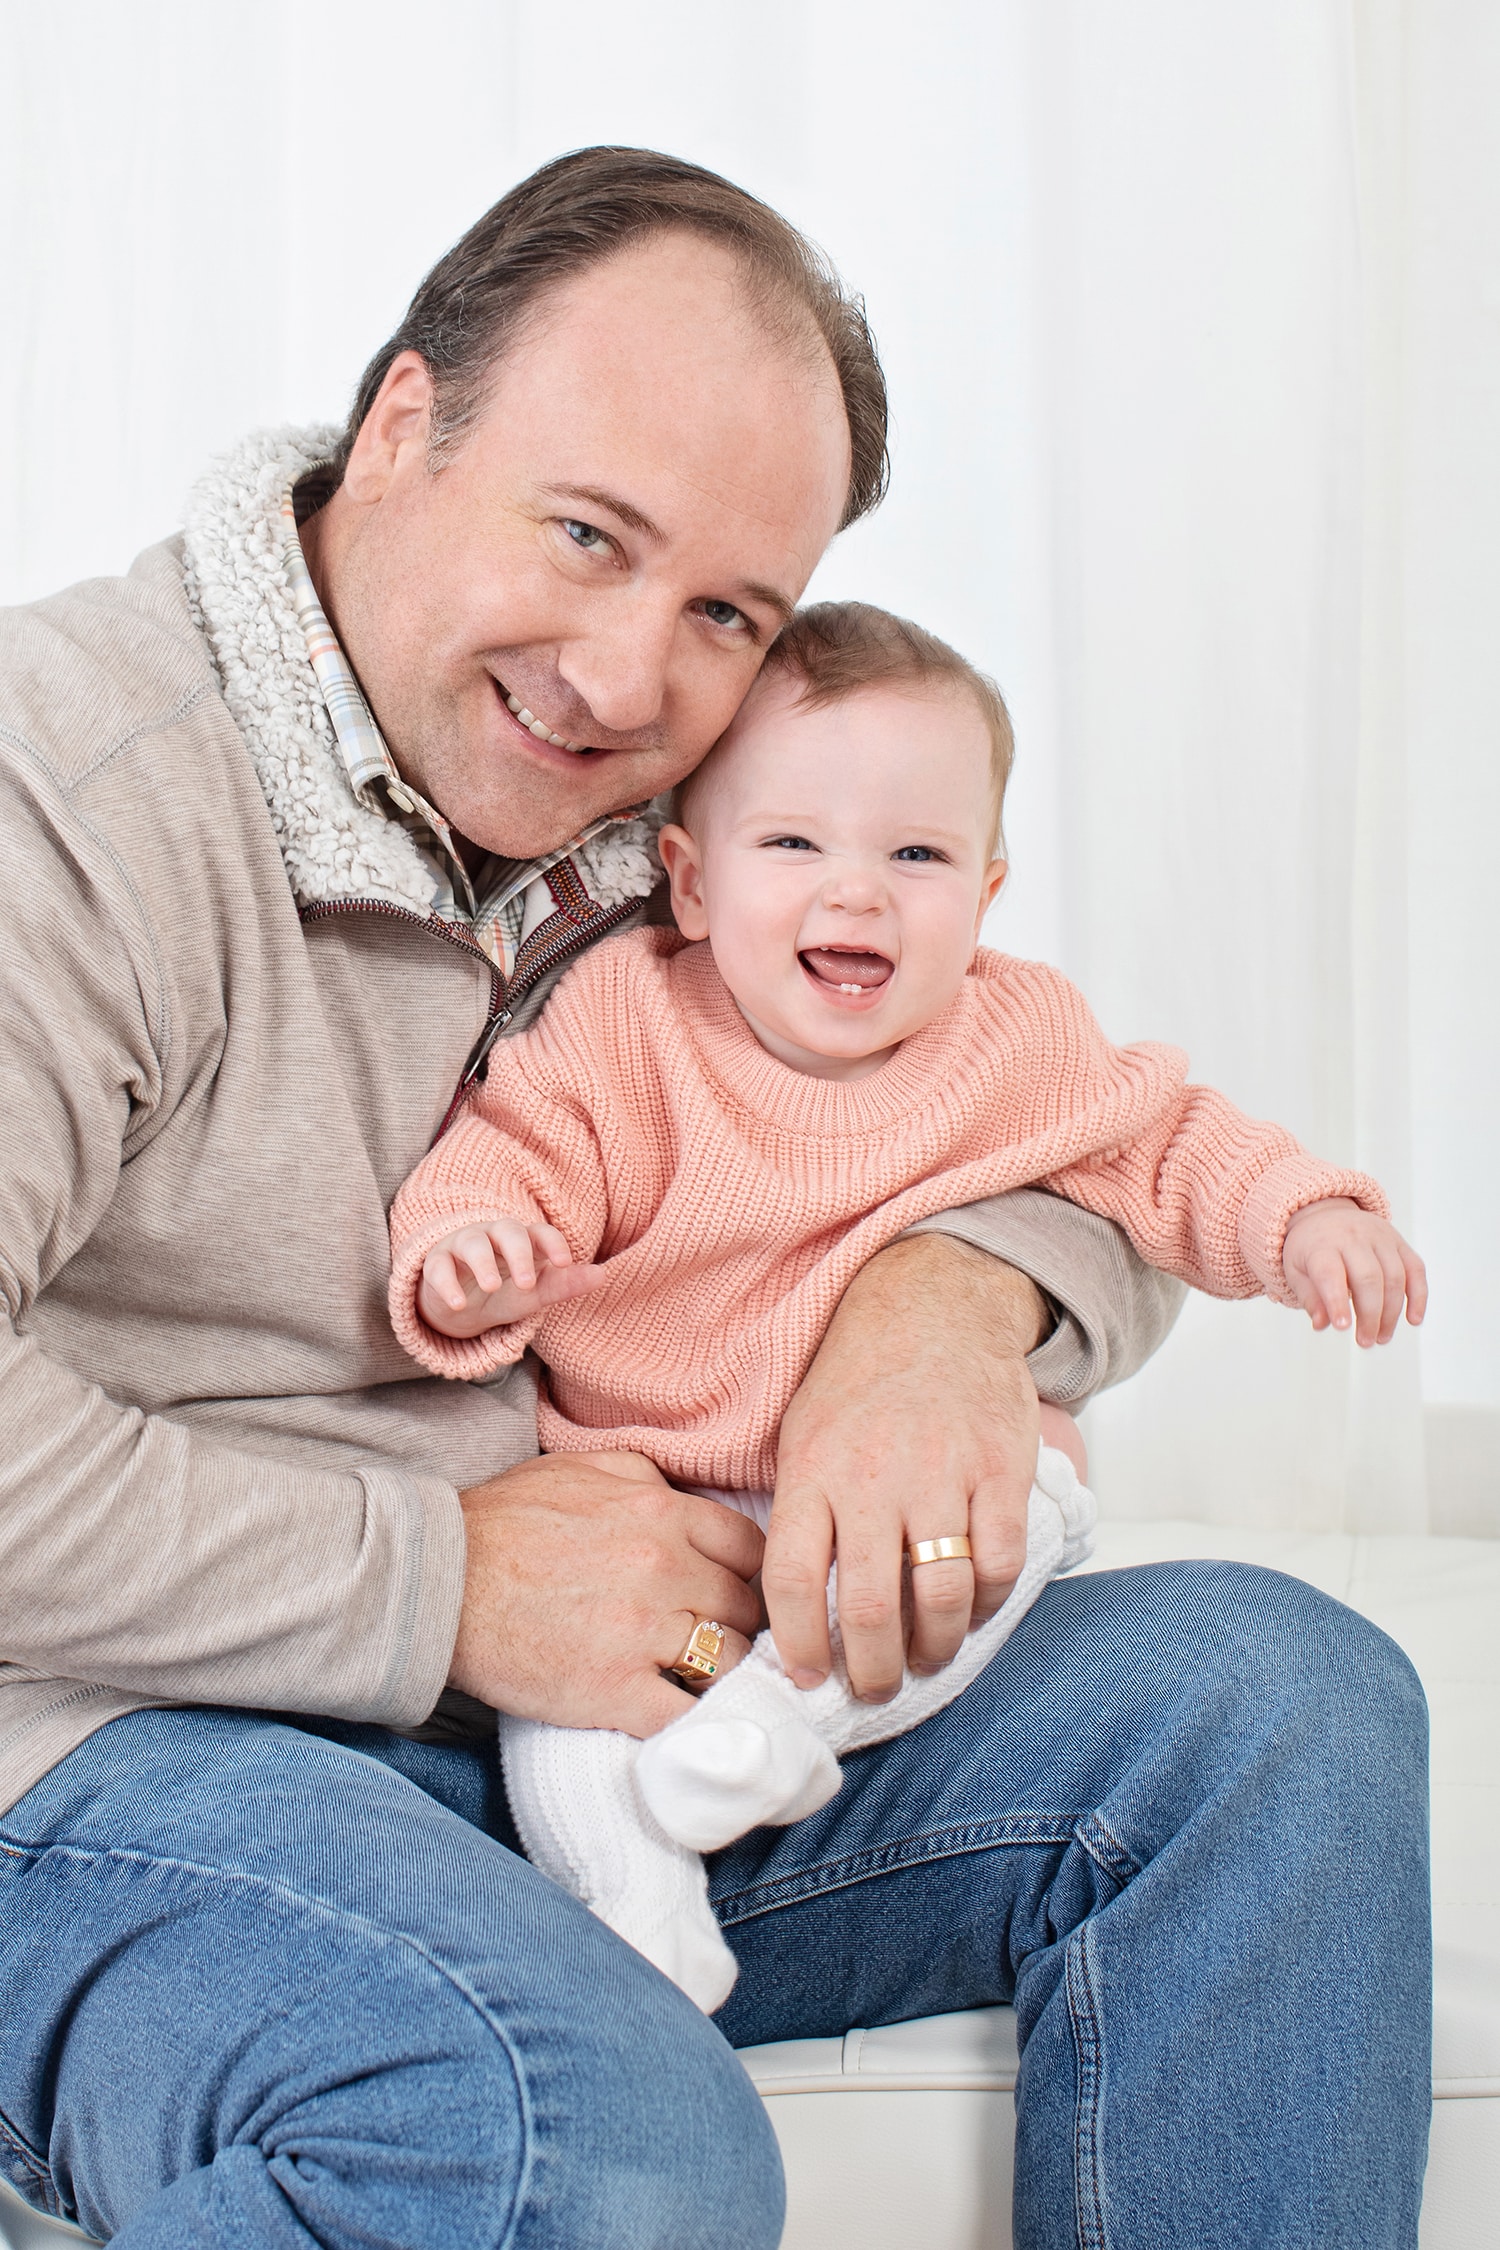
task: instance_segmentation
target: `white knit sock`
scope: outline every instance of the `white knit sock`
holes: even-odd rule
[[[709,1906],[706,1872],[697,1853],[664,1834],[638,1796],[633,1771],[639,1744],[630,1736],[615,1731],[562,1729],[501,1714],[500,1741],[507,1794],[518,1831],[531,1861],[656,1966],[708,2014],[723,2004],[734,1984],[738,1967]]]
[[[697,1851],[713,1851],[762,1824],[788,1824],[816,1812],[836,1794],[842,1781],[835,1753],[803,1712],[807,1697],[793,1687],[783,1671],[770,1632],[761,1632],[748,1655],[700,1698],[694,1709],[639,1746],[635,1779],[644,1802],[668,1835]]]
[[[835,1611],[836,1572],[830,1594],[834,1670],[818,1689],[799,1692],[784,1675],[769,1632],[759,1636],[749,1656],[701,1696],[693,1709],[640,1747],[635,1770],[640,1795],[666,1834],[699,1851],[718,1850],[758,1825],[791,1823],[820,1808],[838,1790],[837,1758],[907,1731],[951,1702],[990,1661],[1051,1578],[1081,1562],[1092,1547],[1096,1502],[1063,1454],[1043,1446],[1029,1503],[1027,1559],[1001,1611],[967,1636],[950,1664],[933,1676],[906,1675],[894,1699],[878,1706],[858,1701],[850,1692]]]

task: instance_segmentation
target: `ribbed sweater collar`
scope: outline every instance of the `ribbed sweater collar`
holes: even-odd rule
[[[839,1138],[879,1135],[942,1102],[945,1088],[951,1085],[981,998],[974,971],[941,1016],[903,1042],[878,1072],[854,1081],[826,1080],[794,1070],[761,1047],[720,975],[707,942],[684,946],[671,962],[669,985],[678,1014],[706,1078],[734,1108],[760,1124],[798,1137]]]

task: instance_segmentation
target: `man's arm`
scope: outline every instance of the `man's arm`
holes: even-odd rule
[[[173,1029],[170,975],[123,871],[41,777],[0,801],[0,1354],[0,1655],[36,1677],[165,1698],[323,1711],[399,1723],[424,1717],[444,1685],[462,1593],[465,1542],[458,1496],[444,1480],[378,1466],[345,1472],[294,1466],[208,1440],[170,1420],[123,1405],[39,1346],[32,1331],[36,1301],[81,1251],[109,1209],[126,1162],[151,1162]]]
[[[176,963],[155,936],[120,864],[40,781],[0,802],[0,1501],[0,1673],[25,1741],[8,1740],[0,1712],[0,1793],[23,1790],[85,1727],[141,1698],[324,1713],[404,1725],[427,1719],[446,1682],[500,1707],[568,1723],[653,1729],[688,1703],[662,1674],[703,1615],[724,1621],[736,1656],[759,1625],[760,1534],[746,1518],[668,1486],[652,1468],[571,1460],[528,1461],[460,1496],[447,1481],[378,1462],[336,1471],[239,1451],[166,1417],[121,1404],[36,1341],[36,1308],[109,1216],[125,1164],[158,1161],[176,1083],[201,1091],[214,1057],[184,1056],[171,1002]],[[295,1094],[286,1115],[251,1120],[256,1130],[318,1129],[298,1115]],[[143,1240],[139,1257],[171,1254]]]
[[[1187,1294],[1183,1282],[1144,1263],[1118,1225],[1042,1189],[1021,1189],[931,1217],[910,1228],[907,1238],[937,1234],[982,1250],[1034,1284],[1051,1306],[1052,1322],[1026,1361],[1040,1397],[1075,1410],[1096,1392],[1127,1379],[1155,1353],[1175,1322]]]

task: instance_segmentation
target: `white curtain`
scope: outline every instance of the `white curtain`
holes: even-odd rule
[[[255,423],[342,413],[356,375],[433,256],[508,184],[551,153],[597,139],[652,143],[725,169],[804,224],[866,293],[895,394],[895,487],[883,512],[835,548],[815,590],[863,593],[922,618],[995,671],[1012,701],[1022,749],[1009,826],[1015,875],[989,936],[1064,964],[1115,1036],[1176,1039],[1203,1075],[1329,1155],[1378,1170],[1433,1266],[1435,1308],[1425,1334],[1366,1357],[1271,1308],[1194,1302],[1157,1362],[1088,1417],[1103,1503],[1115,1513],[1354,1528],[1500,1528],[1500,1333],[1492,1274],[1500,1233],[1492,1121],[1500,1112],[1497,728],[1489,689],[1500,639],[1500,166],[1500,13],[1490,0],[1001,0],[764,0],[755,11],[707,10],[683,0],[434,0],[418,15],[382,0],[54,0],[0,8],[0,408],[4,599],[115,567],[176,522],[182,491],[205,456]]]

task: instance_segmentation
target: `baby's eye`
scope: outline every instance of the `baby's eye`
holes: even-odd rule
[[[817,848],[805,837],[793,835],[784,835],[766,839],[766,848],[791,852],[798,851],[812,851]]]
[[[942,856],[930,847],[912,845],[900,848],[891,856],[898,861],[917,864],[937,860]]]
[[[597,527],[576,519],[563,519],[563,528],[574,543],[587,552],[595,553],[603,551],[611,545],[608,536]]]

